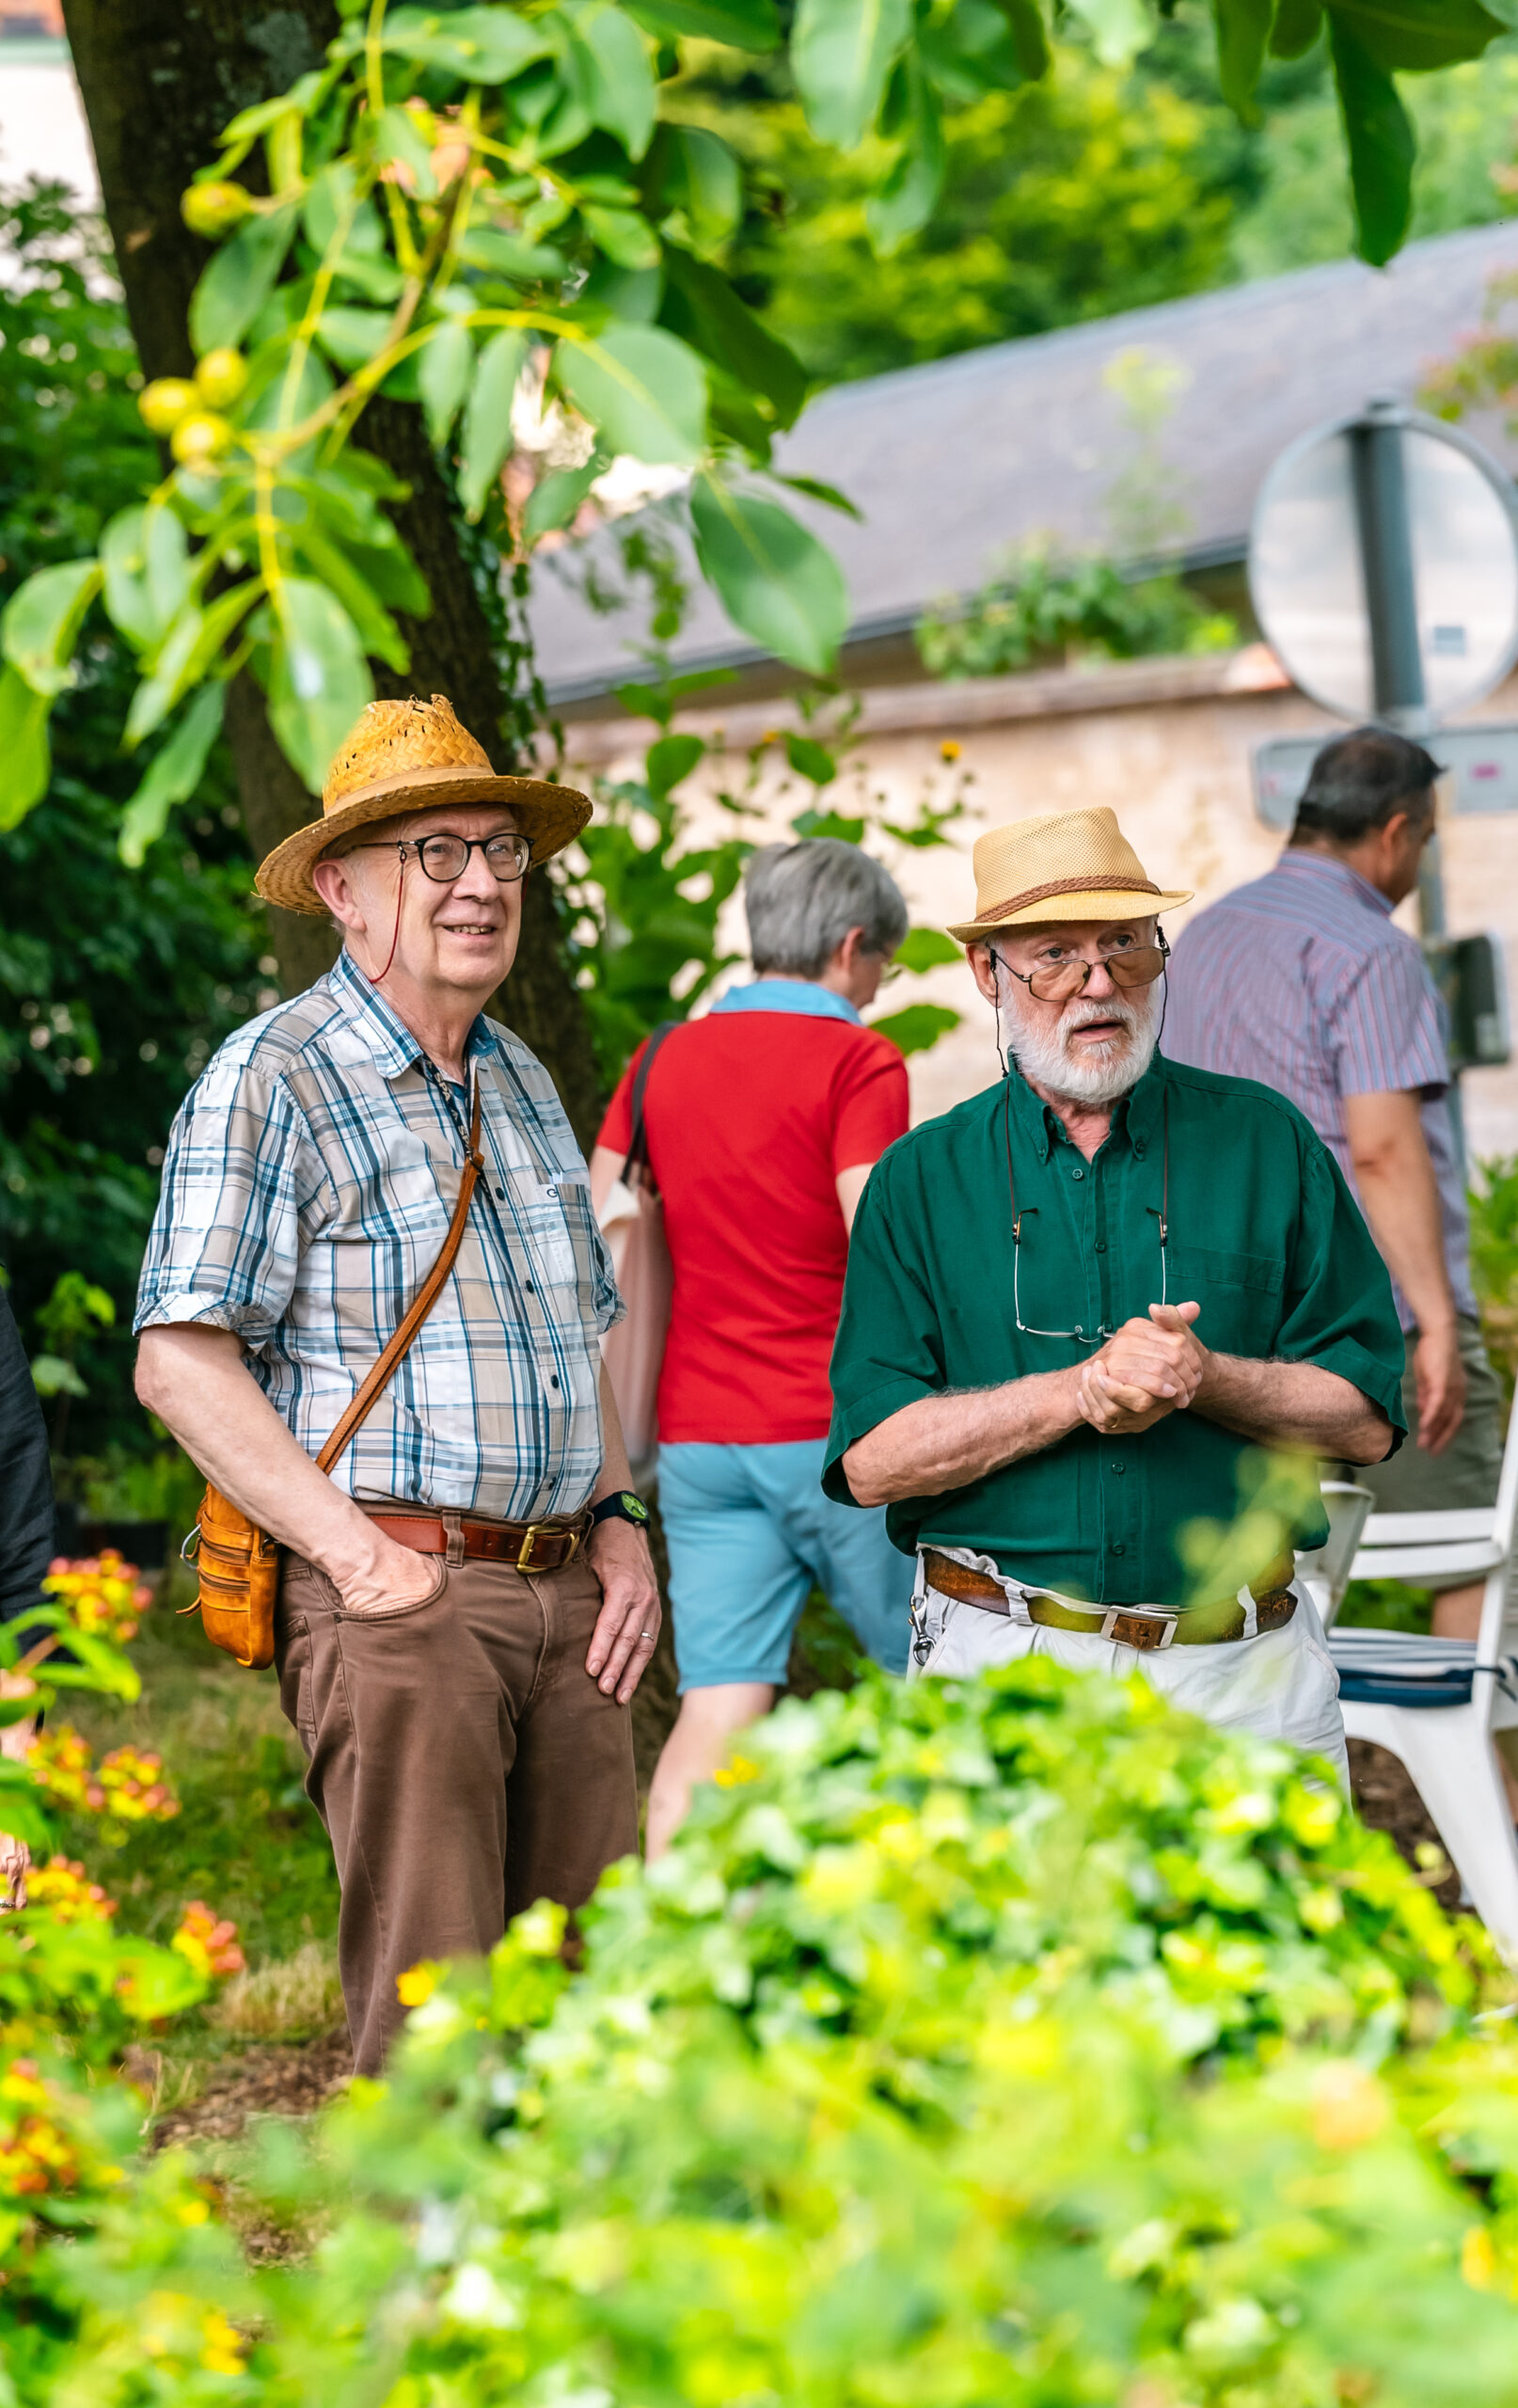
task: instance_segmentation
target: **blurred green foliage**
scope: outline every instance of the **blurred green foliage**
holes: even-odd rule
[[[1477,1165],[1477,1183],[1469,1190],[1472,1273],[1479,1305],[1483,1335],[1489,1355],[1501,1379],[1510,1407],[1518,1373],[1518,1156],[1487,1160]]]
[[[203,795],[132,872],[117,852],[122,806],[142,774],[117,743],[134,672],[120,646],[104,631],[87,648],[79,683],[56,716],[55,774],[45,803],[0,839],[0,1251],[28,1352],[67,1361],[88,1393],[57,1393],[71,1444],[152,1443],[130,1399],[131,1302],[158,1184],[156,1164],[179,1099],[215,1046],[264,999],[262,912],[249,907],[250,870],[224,760],[214,758]],[[98,237],[58,187],[0,200],[0,601],[34,570],[96,543],[103,521],[158,476],[157,453],[135,411],[136,360]],[[49,1344],[41,1317],[69,1275],[106,1291],[116,1319],[75,1327],[68,1355]]]
[[[972,2408],[1497,2408],[1512,2399],[1518,2217],[1518,2055],[1503,2020],[1471,2020],[1502,1996],[1478,1932],[1448,1923],[1417,1877],[1289,1751],[1210,1731],[1135,1683],[1071,1675],[1037,1658],[973,1685],[862,1683],[781,1710],[751,1735],[659,1866],[614,1870],[588,1914],[584,1962],[565,1972],[560,1909],[532,1908],[482,1968],[419,1969],[406,1982],[416,2011],[386,2084],[360,2083],[305,2137],[271,2125],[235,2170],[240,2213],[319,2242],[289,2264],[249,2269],[216,2222],[185,2216],[182,2164],[136,2170],[91,2236],[18,2268],[0,2304],[43,2335],[17,2388],[21,2403],[388,2400],[391,2408],[633,2401],[686,2408],[764,2400],[862,2408],[945,2400]],[[206,2343],[213,2314],[229,2321],[219,2364]]]
[[[1239,640],[1233,619],[1212,610],[1178,577],[1170,574],[1130,582],[1109,560],[1098,556],[1059,561],[1045,545],[1035,545],[1016,555],[968,602],[947,601],[925,615],[917,630],[918,649],[929,673],[948,679],[990,675],[1084,657],[1128,658],[1152,655],[1199,653],[1228,648]]]

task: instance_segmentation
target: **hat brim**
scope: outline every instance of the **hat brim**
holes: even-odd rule
[[[1115,887],[1080,891],[1045,898],[997,917],[949,926],[946,933],[963,944],[982,943],[1011,928],[1082,920],[1109,920],[1156,916],[1164,910],[1193,900],[1193,891],[1163,892]]]
[[[510,806],[519,831],[530,840],[532,863],[544,862],[570,844],[593,816],[593,802],[577,790],[546,781],[445,768],[405,771],[364,789],[336,810],[296,831],[267,856],[257,872],[256,890],[264,900],[297,913],[326,917],[327,909],[314,888],[310,873],[317,860],[343,837],[364,825],[459,801],[476,805],[497,801]]]

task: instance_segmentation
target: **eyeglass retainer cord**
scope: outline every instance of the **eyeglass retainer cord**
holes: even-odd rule
[[[1010,1074],[1005,1074],[1004,1087],[1004,1125],[1014,1250],[1014,1312],[1016,1328],[1022,1334],[1065,1337],[1088,1346],[1101,1343],[1115,1333],[1102,1325],[1095,1334],[1088,1334],[1079,1327],[1069,1332],[1047,1332],[1029,1329],[1021,1323],[1019,1275],[1022,1218],[1037,1213],[1038,1207],[1017,1207],[1010,1134]],[[1162,1105],[1162,1199],[1161,1208],[1145,1208],[1158,1219],[1162,1266],[1162,1307],[1167,1303],[1168,1189],[1169,1178],[1169,1097],[1166,1091]]]

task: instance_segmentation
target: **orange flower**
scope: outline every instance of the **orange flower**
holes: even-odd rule
[[[42,1583],[43,1591],[60,1603],[79,1630],[122,1645],[137,1634],[140,1614],[151,1604],[151,1590],[138,1581],[137,1567],[125,1562],[118,1551],[107,1548],[97,1558],[71,1560],[61,1557],[54,1560]]]
[[[229,1919],[218,1918],[202,1900],[187,1902],[182,1922],[169,1945],[182,1956],[206,1978],[222,1978],[245,1971],[245,1959],[237,1941],[237,1926]]]
[[[57,1922],[106,1921],[117,1912],[117,1902],[109,1897],[100,1885],[90,1881],[82,1864],[55,1855],[43,1866],[31,1868],[26,1877],[27,1910],[40,1909]]]

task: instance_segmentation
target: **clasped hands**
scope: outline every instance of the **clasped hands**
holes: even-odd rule
[[[1191,1329],[1201,1309],[1196,1302],[1149,1306],[1147,1319],[1131,1318],[1076,1372],[1075,1401],[1081,1418],[1103,1435],[1133,1434],[1146,1430],[1169,1413],[1191,1406],[1206,1374],[1209,1353]]]

